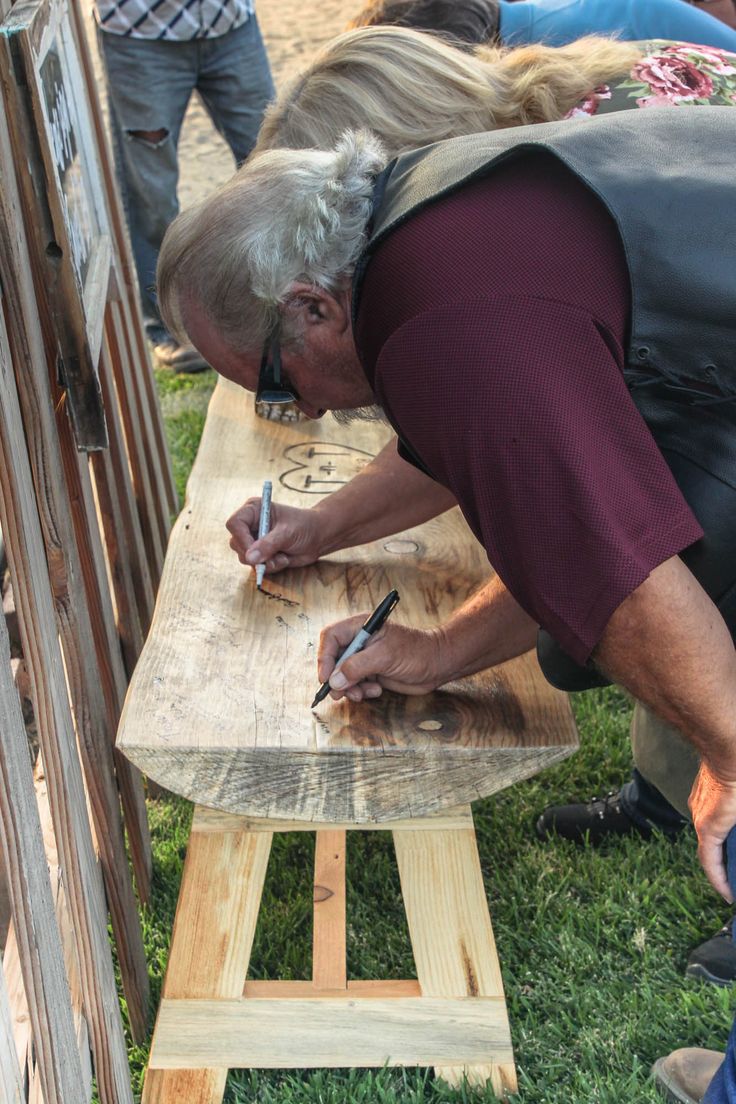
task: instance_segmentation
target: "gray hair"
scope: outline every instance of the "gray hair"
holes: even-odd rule
[[[169,227],[160,252],[157,273],[159,307],[166,326],[181,340],[185,332],[184,317],[187,298],[196,302],[227,343],[243,352],[259,348],[276,318],[278,306],[289,298],[289,288],[296,282],[318,285],[332,293],[345,285],[364,244],[366,225],[370,216],[373,179],[388,161],[378,140],[367,131],[346,131],[331,151],[278,149],[253,157],[231,179],[202,202],[179,215]]]

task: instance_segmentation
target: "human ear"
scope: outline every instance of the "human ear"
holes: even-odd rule
[[[286,308],[291,307],[301,313],[304,326],[325,325],[341,329],[350,323],[349,299],[344,292],[340,291],[334,294],[318,285],[296,283],[291,286]]]

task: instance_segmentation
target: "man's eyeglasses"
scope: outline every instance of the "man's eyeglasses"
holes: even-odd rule
[[[278,331],[272,331],[265,342],[261,361],[256,397],[256,401],[277,404],[296,401],[300,398],[296,389],[283,372],[281,360],[280,345]]]

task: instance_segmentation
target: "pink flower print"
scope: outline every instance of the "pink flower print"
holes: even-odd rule
[[[662,107],[672,107],[677,106],[678,101],[669,96],[661,95],[646,97],[636,99],[636,104],[639,108]]]
[[[609,86],[605,85],[601,85],[596,88],[567,113],[565,119],[588,117],[592,116],[596,114],[601,100],[611,98],[611,91]]]
[[[689,62],[694,54],[698,61],[702,61],[710,71],[718,75],[732,75],[736,73],[736,55],[718,49],[705,46],[676,43],[663,49],[662,53]]]
[[[674,103],[701,98],[706,98],[713,93],[713,82],[709,76],[701,71],[689,61],[675,54],[663,55],[645,57],[634,66],[631,72],[632,78],[649,85],[655,97]],[[640,101],[638,106],[645,106]]]

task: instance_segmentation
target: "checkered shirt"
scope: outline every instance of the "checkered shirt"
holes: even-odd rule
[[[218,37],[242,25],[254,11],[254,0],[95,0],[95,12],[98,23],[102,30],[119,35],[139,38],[178,41]]]

